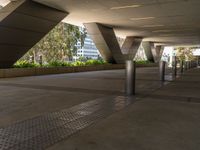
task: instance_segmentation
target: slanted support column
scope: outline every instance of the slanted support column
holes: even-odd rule
[[[157,60],[155,61],[159,62],[160,61],[163,54],[164,48],[165,47],[158,45],[160,46],[155,46],[155,50],[156,54],[155,57]]]
[[[125,42],[123,44],[121,49],[123,54],[125,55],[125,59],[128,60],[132,60],[134,59],[137,52],[141,44],[142,40],[142,39],[143,38],[139,37],[128,36],[127,38],[126,36]]]
[[[100,52],[104,60],[110,63],[116,63],[120,64],[125,63],[125,60],[120,48],[119,44],[115,35],[113,28],[105,26],[101,24],[97,23],[85,23],[84,25],[86,28],[88,32],[88,33],[91,37],[95,44],[97,48]]]
[[[56,9],[48,7],[44,5],[34,2],[30,0],[19,0],[17,1],[13,1],[0,10],[3,15],[0,16],[0,68],[9,68],[29,50],[47,34],[51,30],[61,21],[69,14],[66,12],[60,11]]]
[[[148,60],[152,62],[157,63],[160,61],[163,51],[163,47],[161,46],[156,46],[155,48],[154,43],[146,41],[141,43],[143,44],[142,45],[145,51],[145,53],[147,57]]]
[[[136,54],[138,50],[140,45],[141,45],[142,38],[140,37],[132,37],[128,36],[130,37],[126,37],[124,44],[123,43],[121,50],[122,48],[122,52],[124,55],[125,60],[126,58],[126,95],[131,96],[131,95],[135,95],[135,82],[136,70],[136,66],[134,61],[132,60],[134,59]]]
[[[126,60],[126,95],[131,96],[131,95],[135,95],[135,86],[136,70],[136,66],[134,61],[132,60]]]
[[[142,45],[143,47],[148,61],[153,62],[154,62],[154,60],[153,55],[151,50],[151,46],[150,42],[144,41],[146,42],[142,42]]]

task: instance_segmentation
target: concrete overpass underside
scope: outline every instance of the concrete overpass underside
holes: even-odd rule
[[[127,67],[126,75],[124,70],[116,70],[102,71],[31,77],[0,79],[0,150],[7,150],[92,150],[163,150],[198,150],[200,135],[200,95],[199,91],[200,85],[200,71],[198,67],[188,70],[191,63],[187,63],[188,68],[181,74],[179,69],[176,75],[170,70],[166,70],[164,76],[166,80],[161,83],[159,71],[159,67],[141,68]],[[75,25],[85,25],[103,56],[108,62],[117,63],[132,62],[139,46],[142,42],[148,59],[154,62],[158,62],[162,53],[162,45],[198,45],[200,41],[199,15],[200,5],[200,0],[75,0],[15,0],[0,10],[0,68],[8,68],[62,20]],[[136,95],[127,96],[127,89],[124,84],[135,82]],[[117,42],[116,36],[122,37],[126,39],[121,48]],[[128,74],[131,80],[125,77]]]
[[[0,50],[1,54],[0,59],[0,67],[3,68],[9,67],[40,40],[45,35],[58,23],[62,20],[65,22],[77,25],[82,26],[94,23],[112,29],[112,33],[106,37],[102,35],[104,42],[108,44],[101,47],[101,52],[109,62],[123,63],[124,59],[133,57],[136,50],[131,52],[130,56],[127,57],[123,55],[123,49],[118,46],[114,37],[118,36],[123,38],[132,37],[138,38],[138,37],[142,38],[143,42],[149,42],[156,46],[167,45],[171,46],[174,45],[199,45],[200,41],[200,30],[199,25],[200,19],[199,17],[200,1],[198,0],[134,0],[136,1],[128,0],[119,1],[113,0],[103,0],[99,1],[87,0],[79,0],[75,1],[67,0],[17,0],[12,2],[2,9],[0,10],[1,14],[0,18],[0,37]],[[152,47],[151,52],[147,52],[149,59],[155,62],[159,61],[159,54],[156,47]],[[94,37],[94,33],[91,33],[91,29],[88,29],[89,33]],[[101,33],[106,32],[105,29],[101,29]],[[149,58],[152,52],[153,57]],[[98,48],[99,43],[96,43]],[[112,41],[110,38],[112,34]]]
[[[77,25],[82,25],[86,23],[96,22],[113,28],[117,36],[122,37],[131,36],[144,37],[144,41],[150,41],[158,44],[169,45],[184,45],[199,44],[200,40],[200,30],[198,25],[200,21],[199,14],[200,4],[200,0],[133,0],[124,0],[120,1],[112,0],[78,0],[74,1],[68,0],[33,0],[40,3],[62,10],[69,12],[69,16],[66,17],[65,22]]]

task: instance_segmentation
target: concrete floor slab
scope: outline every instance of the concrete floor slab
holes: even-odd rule
[[[169,150],[196,150],[200,148],[200,131],[198,127],[200,126],[200,96],[199,89],[200,73],[199,69],[190,70],[171,82],[171,76],[167,76],[170,81],[162,83],[158,80],[158,68],[137,68],[136,95],[140,100],[119,112],[115,113],[85,129],[69,138],[48,148],[48,150],[107,150],[119,150],[123,149],[130,150],[134,149],[139,150]],[[114,70],[110,71],[103,71],[80,73],[53,75],[33,77],[27,77],[4,79],[0,79],[0,118],[0,127],[5,128],[10,125],[20,121],[29,119],[46,114],[70,108],[79,104],[94,100],[99,98],[109,100],[109,97],[124,95],[125,74],[125,70]],[[167,73],[171,73],[169,69]]]

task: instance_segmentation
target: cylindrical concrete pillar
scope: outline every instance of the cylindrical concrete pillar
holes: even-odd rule
[[[189,71],[190,67],[190,64],[188,60],[187,64],[187,68]]]
[[[199,65],[199,59],[200,57],[198,55],[197,60],[197,68]]]
[[[126,93],[128,96],[135,95],[135,85],[136,71],[136,67],[135,62],[131,60],[127,60],[126,63]]]
[[[174,68],[173,72],[174,76],[177,76],[177,57],[175,55],[173,59],[174,64],[173,68]]]
[[[188,68],[187,61],[186,60],[184,64],[185,72]]]
[[[181,73],[185,72],[184,71],[184,61],[182,59],[181,64]]]
[[[166,62],[164,61],[160,61],[159,67],[160,75],[160,79],[161,81],[165,81],[165,70]]]

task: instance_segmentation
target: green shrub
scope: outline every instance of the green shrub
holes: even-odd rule
[[[73,63],[72,62],[72,66],[85,66],[86,65],[85,62],[77,61]]]
[[[41,66],[40,65],[36,63],[30,63],[30,62],[23,60],[25,61],[17,61],[14,65],[13,67],[16,68],[33,68]]]
[[[106,62],[105,61],[97,60],[89,59],[91,60],[88,60],[84,63],[87,65],[97,65],[106,64]]]
[[[61,61],[52,61],[50,62],[45,66],[50,67],[59,67],[72,66],[72,64],[67,62]]]
[[[151,62],[147,60],[142,60],[140,61],[136,61],[136,64],[150,64]]]
[[[47,64],[42,65],[42,67],[61,67],[76,66],[89,66],[96,65],[107,64],[105,61],[101,60],[94,60],[90,59],[90,60],[85,61],[87,62],[78,61],[71,63],[63,61],[52,61]],[[30,68],[39,67],[41,66],[37,63],[31,63],[27,61],[18,61],[14,66],[14,68]]]

